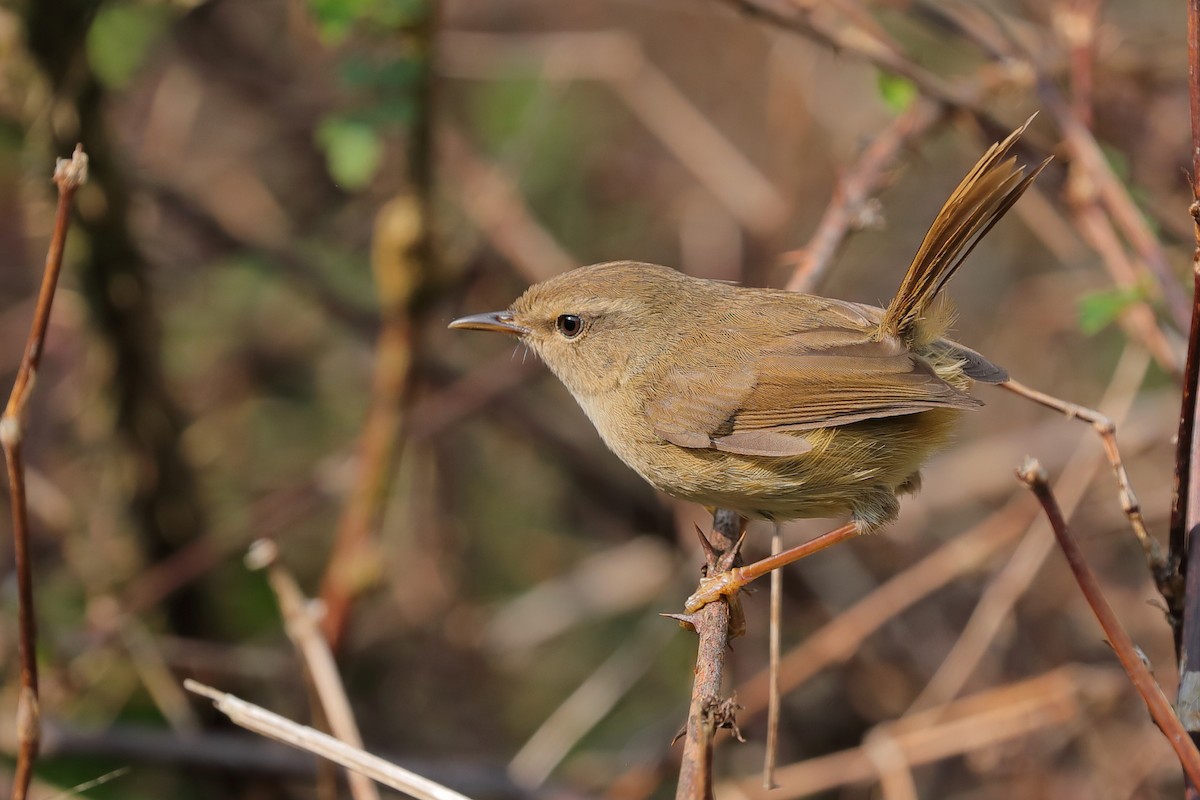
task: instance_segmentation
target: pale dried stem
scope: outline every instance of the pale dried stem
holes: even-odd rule
[[[442,166],[451,184],[459,188],[459,200],[464,211],[496,250],[510,262],[520,275],[530,282],[535,283],[579,266],[579,262],[538,222],[524,201],[515,180],[506,174],[499,166],[488,163],[472,149],[463,135],[448,125],[442,125],[439,133]]]
[[[781,705],[780,670],[782,613],[783,569],[772,571],[770,579],[768,676],[769,690],[767,708],[767,729],[763,773],[763,789],[775,788],[775,776],[777,761]],[[777,556],[783,551],[783,539],[780,527],[776,522],[771,541],[771,556]]]
[[[553,771],[586,734],[601,721],[655,663],[655,657],[669,641],[674,632],[655,617],[651,617],[589,676],[542,724],[513,758],[508,767],[508,774],[516,785],[531,790],[541,787]]]
[[[267,570],[268,581],[278,601],[286,632],[307,670],[323,713],[333,736],[351,746],[361,748],[363,744],[360,732],[331,650],[311,609],[311,603],[303,594],[294,577],[279,561],[277,547],[269,540],[259,540],[252,545],[246,560],[250,568]],[[357,800],[378,800],[379,794],[371,780],[351,768],[347,777],[353,797]]]
[[[783,800],[810,796],[842,786],[882,779],[881,765],[892,771],[891,786],[894,792],[903,791],[901,771],[994,746],[1030,735],[1039,730],[1066,725],[1080,718],[1085,701],[1109,702],[1120,693],[1124,684],[1111,671],[1070,665],[1037,677],[970,696],[913,717],[877,726],[888,736],[890,757],[882,760],[876,735],[868,734],[869,744],[782,767],[776,772],[780,789],[764,791],[752,777],[717,787],[728,796],[740,796],[754,800]]]
[[[187,690],[212,700],[216,709],[227,716],[234,723],[255,733],[319,756],[382,784],[422,800],[469,800],[466,796],[328,735],[294,722],[234,696],[189,679],[183,682]]]

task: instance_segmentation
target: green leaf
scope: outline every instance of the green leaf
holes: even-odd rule
[[[171,18],[169,9],[159,5],[114,4],[101,7],[87,33],[86,50],[90,66],[100,81],[110,88],[120,88],[126,85],[142,64],[148,52],[162,34]]]
[[[1146,299],[1146,293],[1141,286],[1129,288],[1113,288],[1090,293],[1081,298],[1078,304],[1078,323],[1081,331],[1088,335],[1095,335],[1112,323],[1133,305]]]
[[[309,7],[324,39],[331,44],[340,43],[357,24],[365,23],[387,30],[394,30],[412,25],[429,12],[428,2],[424,0],[308,0]]]
[[[902,112],[911,104],[918,94],[916,86],[910,80],[885,72],[880,72],[878,76],[878,86],[881,98],[884,102],[893,112],[898,113]]]
[[[341,187],[353,190],[366,186],[374,176],[382,160],[383,146],[374,128],[362,122],[343,118],[329,118],[320,125],[316,134],[317,143],[324,149],[328,169],[335,182]]]

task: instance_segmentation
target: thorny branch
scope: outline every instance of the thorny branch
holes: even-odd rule
[[[734,726],[730,705],[720,699],[726,652],[728,647],[733,616],[729,600],[724,598],[706,605],[694,613],[674,617],[695,630],[698,636],[698,649],[693,687],[684,736],[684,743],[676,800],[710,800],[712,796],[712,756],[716,730],[722,726]],[[709,576],[734,568],[740,538],[744,533],[746,521],[732,511],[720,510],[714,516],[712,539],[706,549]]]
[[[53,178],[58,190],[58,201],[53,232],[48,250],[36,308],[23,356],[8,402],[0,422],[0,443],[4,449],[10,492],[13,524],[14,560],[18,586],[20,685],[17,714],[18,754],[11,795],[14,800],[24,800],[28,791],[40,739],[40,715],[36,650],[36,627],[33,603],[32,570],[29,549],[29,530],[22,445],[26,407],[32,392],[43,353],[49,319],[61,268],[72,203],[76,191],[87,179],[88,157],[78,144],[71,158],[58,160]]]

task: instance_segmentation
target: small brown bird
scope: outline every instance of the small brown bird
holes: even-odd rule
[[[969,348],[944,338],[953,315],[939,293],[977,243],[1019,198],[1046,163],[1027,174],[1008,153],[1025,126],[990,148],[963,180],[936,217],[887,309],[811,295],[697,279],[663,266],[630,262],[605,263],[576,269],[529,288],[508,310],[457,319],[449,327],[497,331],[516,335],[546,363],[578,401],[610,449],[651,484],[669,494],[755,518],[776,520],[849,514],[855,533],[873,531],[898,516],[898,494],[917,490],[923,461],[946,444],[958,413],[982,405],[967,392],[972,380],[996,384],[1007,379],[1005,371]]]

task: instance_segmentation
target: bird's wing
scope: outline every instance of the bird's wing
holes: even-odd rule
[[[707,448],[760,456],[799,456],[812,448],[802,431],[913,413],[936,408],[974,408],[981,403],[937,377],[928,363],[912,356],[897,338],[874,339],[868,331],[846,327],[822,327],[778,337],[763,350],[723,370],[678,371],[663,383],[645,410],[657,434],[665,440],[686,448]]]

